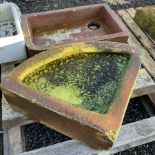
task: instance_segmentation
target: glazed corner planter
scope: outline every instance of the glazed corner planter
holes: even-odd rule
[[[101,42],[80,43],[64,45],[41,53],[27,60],[22,64],[16,67],[4,80],[1,87],[7,101],[19,110],[26,112],[31,119],[38,120],[42,123],[72,138],[75,138],[98,150],[105,149],[109,149],[115,141],[118,135],[122,122],[133,88],[134,83],[140,66],[140,50],[126,44],[107,42]]]
[[[105,4],[97,4],[93,5],[83,6],[72,8],[63,9],[59,10],[24,15],[22,19],[22,28],[23,30],[27,48],[28,48],[29,56],[36,54],[40,51],[47,50],[53,46],[63,44],[77,42],[82,42],[98,40],[105,40],[126,43],[128,38],[128,33],[122,22],[119,18],[110,7]]]
[[[7,36],[7,35],[0,36],[0,64],[8,62],[16,61],[24,59],[27,57],[26,52],[25,43],[23,34],[20,23],[21,21],[21,14],[18,7],[13,3],[2,3],[4,4],[0,4],[0,22],[1,34],[5,32],[2,32],[4,28],[4,25],[11,24],[8,26],[12,26],[14,25],[15,30],[13,31],[16,33],[11,36]],[[6,30],[6,34],[7,33],[10,31],[8,30]],[[2,27],[3,25],[3,29]]]

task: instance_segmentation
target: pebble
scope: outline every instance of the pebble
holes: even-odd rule
[[[59,7],[58,3],[56,3],[52,6],[54,6],[54,8],[58,8]]]

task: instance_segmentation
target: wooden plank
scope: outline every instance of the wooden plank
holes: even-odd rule
[[[124,10],[118,10],[117,12],[119,15],[128,26],[130,29],[138,39],[143,45],[150,53],[155,60],[155,52],[154,52],[155,50],[155,46],[150,40],[138,26],[133,20],[128,13]]]
[[[155,107],[152,103],[151,100],[150,100],[148,95],[146,95],[141,97],[140,96],[140,101],[149,115],[150,117],[155,116]]]
[[[148,62],[146,63],[144,63],[143,66],[145,66],[147,69],[148,67],[149,66],[152,66],[152,69],[152,72],[154,67],[155,68],[154,66],[153,68],[152,64],[154,63],[152,62],[151,64],[152,59],[151,62],[148,58],[151,56],[147,56],[149,55],[145,53],[147,52],[143,53],[145,54],[143,59],[144,59],[145,62]],[[131,17],[133,19],[136,13],[136,10],[134,8],[130,8],[126,10],[127,12]],[[155,94],[150,94],[148,95],[150,99],[154,105],[155,107]],[[150,110],[153,110],[148,108],[150,108],[149,105],[145,104],[144,105],[146,110],[152,111]],[[151,37],[150,39],[149,35],[146,34],[146,35],[153,43],[155,46],[155,42]],[[149,71],[150,69],[151,71],[151,67],[148,68],[150,68]],[[151,115],[153,115],[152,112]],[[148,63],[149,65],[147,65]]]
[[[3,144],[3,131],[0,131],[0,155],[4,155],[3,149],[4,151],[3,147],[4,149]]]
[[[27,120],[27,117],[22,114],[18,112],[15,112],[10,106],[5,99],[3,95],[2,96],[2,111],[3,129],[5,129],[9,128],[13,126],[19,125],[24,123],[28,123],[32,122],[31,120]],[[12,69],[14,69],[15,65],[14,67],[14,64],[4,64],[2,65],[1,66],[1,80],[7,76]]]
[[[139,71],[135,86],[134,85],[134,90],[132,94],[132,98],[135,97],[141,96],[149,94],[151,94],[151,92],[154,93],[155,91],[155,82],[153,80],[146,71],[145,69],[140,69],[140,71]]]
[[[155,109],[155,94],[150,94],[148,95],[154,106]]]
[[[2,98],[2,118],[3,122],[4,138],[4,155],[16,155],[22,153],[22,141],[21,137],[20,126],[16,126],[14,125],[16,124],[20,125],[20,123],[25,119],[25,115],[24,117],[20,117],[23,115],[17,112],[13,112],[15,111],[9,106],[4,97],[3,95]],[[7,76],[11,70],[15,68],[14,64],[4,64],[2,65],[1,66],[1,80]],[[9,128],[12,126],[14,126],[15,127]],[[8,128],[10,129],[7,129]]]
[[[130,9],[126,9],[127,13],[131,16],[132,19],[134,19],[136,12],[137,11],[133,8],[128,8]],[[148,34],[144,32],[147,37],[151,40],[154,45],[155,45],[155,40],[152,39]]]
[[[143,50],[142,59],[142,64],[151,76],[155,79],[155,70],[151,68],[155,68],[155,62],[146,50]],[[131,46],[142,48],[144,49],[143,46],[132,33],[130,30],[131,29],[128,29],[129,33],[129,35],[128,44],[133,45]],[[123,22],[127,24],[126,26],[128,27],[128,23],[125,21],[128,20],[124,17],[125,15],[122,16],[125,18],[122,18]]]
[[[15,155],[19,154],[23,152],[22,145],[22,138],[20,128],[20,126],[15,126],[15,127],[8,129],[4,130],[4,142],[3,140],[4,148],[4,155]]]
[[[135,14],[136,14],[136,10],[133,8],[128,9],[126,10],[131,17],[132,18],[134,18]],[[150,99],[154,105],[155,107],[155,94],[150,94],[148,95]],[[155,41],[148,35],[146,33],[147,36],[153,43],[155,46]],[[152,70],[153,70],[153,69],[152,68]],[[146,105],[145,104],[145,106],[146,106]]]
[[[50,146],[43,148],[42,148],[28,152],[25,152],[20,155],[62,155],[60,154],[67,155],[80,155],[78,154],[85,155],[92,155],[96,154],[101,155],[107,155],[111,154],[128,149],[132,147],[133,147],[147,143],[155,140],[155,116],[150,118],[135,122],[125,125],[122,126],[119,136],[116,142],[110,151],[97,151],[77,141],[73,140],[68,141]]]
[[[132,19],[134,19],[136,12],[137,11],[133,8],[128,8],[130,9],[126,9],[126,12],[130,15]]]
[[[2,119],[3,129],[7,129],[12,127],[18,125],[26,124],[32,122],[32,121],[27,119],[27,117],[23,114],[13,110],[7,102],[3,96],[2,99]]]
[[[152,68],[155,68],[155,62],[150,56],[147,52],[147,51],[144,50],[142,57],[142,64],[148,72],[150,76],[154,79],[155,79],[155,69]]]
[[[14,127],[13,127],[9,129],[8,128],[9,143],[10,143],[9,145],[10,149],[9,147],[10,151],[10,155],[17,155],[23,152],[22,149],[22,142],[21,135],[20,126],[16,126]]]
[[[148,35],[150,34],[145,33],[147,36],[153,43],[155,46],[155,40],[150,36]]]
[[[3,149],[4,155],[10,155],[10,147],[9,138],[7,130],[4,130],[3,135]]]
[[[133,46],[136,47],[143,49],[144,49],[142,53],[142,57],[141,55],[142,61],[142,65],[147,71],[151,77],[153,77],[154,80],[155,78],[155,70],[151,69],[154,68],[155,68],[155,62],[145,49],[143,47],[141,44],[132,33],[128,28],[129,35],[128,44]]]
[[[20,126],[21,131],[21,135],[22,147],[22,151],[25,152],[26,150],[26,144],[24,130],[24,126]]]
[[[132,46],[137,47],[141,49],[144,49],[140,42],[139,42],[129,29],[127,27],[129,34],[128,42],[127,43]],[[142,57],[143,59],[144,52],[141,54],[143,54]],[[144,59],[142,62],[143,63],[145,63]]]

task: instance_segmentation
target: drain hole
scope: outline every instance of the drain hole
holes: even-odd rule
[[[88,24],[88,28],[92,30],[98,30],[100,28],[100,24],[96,22],[91,22]]]

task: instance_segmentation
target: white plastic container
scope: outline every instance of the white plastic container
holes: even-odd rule
[[[4,4],[0,4],[0,24],[10,22],[10,21],[14,23],[16,31],[16,34],[12,36],[0,36],[0,64],[8,62],[16,61],[24,59],[27,57],[26,51],[24,38],[23,33],[22,31],[20,21],[21,23],[21,14],[19,8],[13,3],[2,3]]]

